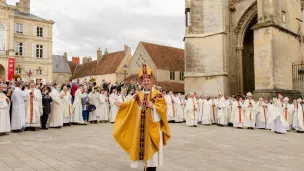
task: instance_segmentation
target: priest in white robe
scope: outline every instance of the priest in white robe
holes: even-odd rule
[[[297,113],[293,113],[297,116],[295,117],[296,119],[295,118],[296,125],[295,123],[295,128],[298,134],[299,133],[304,133],[304,104],[299,103],[298,106],[298,108]],[[301,100],[300,98],[299,101]]]
[[[188,99],[186,103],[186,109],[185,113],[186,117],[186,125],[193,127],[197,127],[198,123],[198,106],[197,101],[195,97],[194,93],[191,93],[189,98]]]
[[[217,124],[217,120],[218,122],[217,117],[217,112],[216,108],[217,104],[217,100],[213,97],[211,97],[211,99],[209,101],[211,108],[210,113],[211,111],[211,123],[213,124]]]
[[[296,100],[293,100],[293,102],[290,106],[290,107],[292,111],[293,120],[292,123],[292,129],[295,130],[296,130],[296,129],[298,126],[297,120],[299,107],[303,106],[301,104],[302,100],[300,99]]]
[[[63,115],[62,98],[60,96],[60,92],[58,91],[56,87],[58,85],[54,84],[51,87],[51,92],[49,94],[53,100],[51,104],[51,111],[49,119],[49,127],[52,128],[61,128],[63,125]]]
[[[133,99],[134,91],[132,89],[126,97],[127,102],[131,101]]]
[[[83,86],[82,88],[81,86],[75,93],[75,99],[72,106],[72,123],[75,124],[83,124],[81,125],[85,124],[85,122],[83,118],[83,110],[82,101],[84,90]]]
[[[224,126],[228,124],[227,115],[226,101],[221,91],[219,91],[218,94],[217,112],[217,118],[219,127],[220,126]]]
[[[175,123],[182,123],[183,121],[183,103],[180,97],[181,97],[181,96],[180,92],[175,98],[174,96],[174,101],[176,112],[176,117],[174,119]]]
[[[72,106],[71,101],[72,103],[72,97],[69,91],[68,90],[67,86],[64,86],[63,89],[60,94],[60,98],[62,99],[62,105],[63,121],[63,126],[71,126],[72,110]]]
[[[202,115],[201,120],[201,124],[206,125],[211,125],[211,119],[212,115],[211,110],[211,104],[208,102],[207,97],[208,96],[204,96],[202,100],[202,107],[200,109]]]
[[[255,102],[252,98],[252,93],[250,92],[247,93],[247,98],[244,102],[244,127],[247,127],[249,129],[254,129],[255,127],[255,122],[256,118],[255,111]]]
[[[21,131],[25,124],[25,114],[26,116],[25,108],[25,104],[28,94],[21,90],[22,83],[17,81],[15,86],[16,86],[11,98],[13,104],[14,104],[12,108],[12,113],[11,126],[11,130],[14,132],[21,132]]]
[[[261,129],[265,129],[266,127],[267,118],[268,112],[267,105],[264,101],[264,98],[262,97],[260,97],[259,100],[256,105],[256,128]]]
[[[110,122],[113,123],[115,122],[116,116],[118,112],[118,108],[119,109],[115,104],[115,103],[118,99],[118,96],[115,88],[112,93],[109,97],[110,109]]]
[[[243,127],[244,123],[244,118],[243,107],[242,98],[240,97],[238,97],[237,101],[236,101],[233,103],[232,114],[233,127],[241,129]]]
[[[227,113],[227,118],[228,126],[233,126],[232,116],[232,112],[233,104],[234,103],[233,99],[229,97],[226,101],[227,111],[226,109]]]
[[[170,91],[168,95],[166,97],[167,107],[167,111],[168,121],[169,123],[173,123],[175,122],[176,112],[174,101],[174,95],[172,91]]]
[[[0,136],[5,135],[9,135],[7,134],[11,131],[10,124],[10,116],[9,112],[10,102],[9,98],[3,93],[3,89],[4,85],[2,84],[0,84]]]
[[[40,126],[40,118],[42,115],[43,114],[42,97],[41,91],[39,89],[35,88],[35,84],[36,83],[32,82],[30,84],[30,89],[25,92],[29,94],[29,95],[27,99],[26,113],[25,122],[25,131],[32,130],[30,131],[35,131],[35,128],[39,128]]]
[[[276,110],[273,100],[270,100],[270,102],[265,104],[267,104],[268,113],[267,114],[266,128],[267,130],[271,130],[272,128],[272,126],[273,120],[272,120],[275,113],[275,108]]]
[[[100,97],[99,96],[100,108],[100,118],[101,122],[108,122],[109,120],[109,103],[107,93],[106,91],[101,90]]]
[[[100,102],[99,97],[100,99],[100,94],[97,89],[98,88],[94,88],[94,90],[93,91],[89,93],[88,97],[89,97],[90,104],[92,104],[96,106],[96,110],[95,110],[91,112],[90,111],[89,118],[89,122],[91,123],[95,122],[93,123],[99,123],[101,119],[100,118]]]
[[[288,110],[288,108],[287,104],[285,105],[284,106],[283,96],[281,95],[279,95],[279,99],[274,99],[274,112],[271,119],[270,118],[270,122],[272,122],[272,131],[279,134],[284,134],[289,127],[289,126],[288,122],[287,122],[284,117],[286,115],[284,114],[286,110]],[[286,108],[287,106],[287,109]]]

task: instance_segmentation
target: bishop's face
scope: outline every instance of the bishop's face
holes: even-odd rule
[[[145,90],[149,90],[151,85],[151,79],[149,78],[144,78],[142,81],[142,86],[143,86]]]

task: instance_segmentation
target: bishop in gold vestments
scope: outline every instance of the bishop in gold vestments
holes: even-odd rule
[[[157,90],[151,91],[151,78],[153,74],[152,70],[144,64],[140,70],[138,75],[142,82],[144,89],[136,94],[131,101],[121,103],[116,101],[116,105],[120,107],[115,121],[113,134],[116,141],[128,154],[131,160],[131,167],[145,166],[146,170],[150,171],[156,170],[156,166],[162,165],[163,157],[163,146],[167,144],[167,142],[170,137],[170,132],[169,130],[166,112],[167,107],[166,102],[161,92]]]

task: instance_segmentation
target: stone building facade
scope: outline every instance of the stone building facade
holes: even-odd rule
[[[21,0],[15,5],[17,6],[8,5],[5,0],[0,0],[0,76],[3,80],[8,78],[8,58],[11,57],[15,58],[15,73],[21,74],[23,80],[41,80],[45,82],[52,81],[52,43],[52,32],[54,21],[44,19],[30,13],[30,0]],[[33,75],[29,78],[27,74],[30,70]]]
[[[141,68],[143,63],[148,65],[154,72],[155,85],[160,86],[165,90],[168,91],[180,92],[184,92],[184,50],[178,48],[161,45],[150,43],[144,42],[140,42],[138,45],[136,50],[128,67],[128,77],[125,81],[139,81],[137,77],[138,70]]]
[[[292,65],[303,60],[303,32],[304,0],[186,0],[185,14],[186,16],[186,31],[184,39],[185,45],[185,92],[193,91],[193,90],[203,94],[216,95],[219,89],[226,95],[230,95],[239,92],[244,92],[253,91],[256,96],[263,96],[270,97],[280,93],[287,95],[292,95],[299,92],[294,89],[293,82]]]

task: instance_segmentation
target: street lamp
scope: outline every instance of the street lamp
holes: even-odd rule
[[[125,64],[123,68],[124,70],[125,75],[125,79],[126,79],[126,75],[128,67],[126,64]]]

